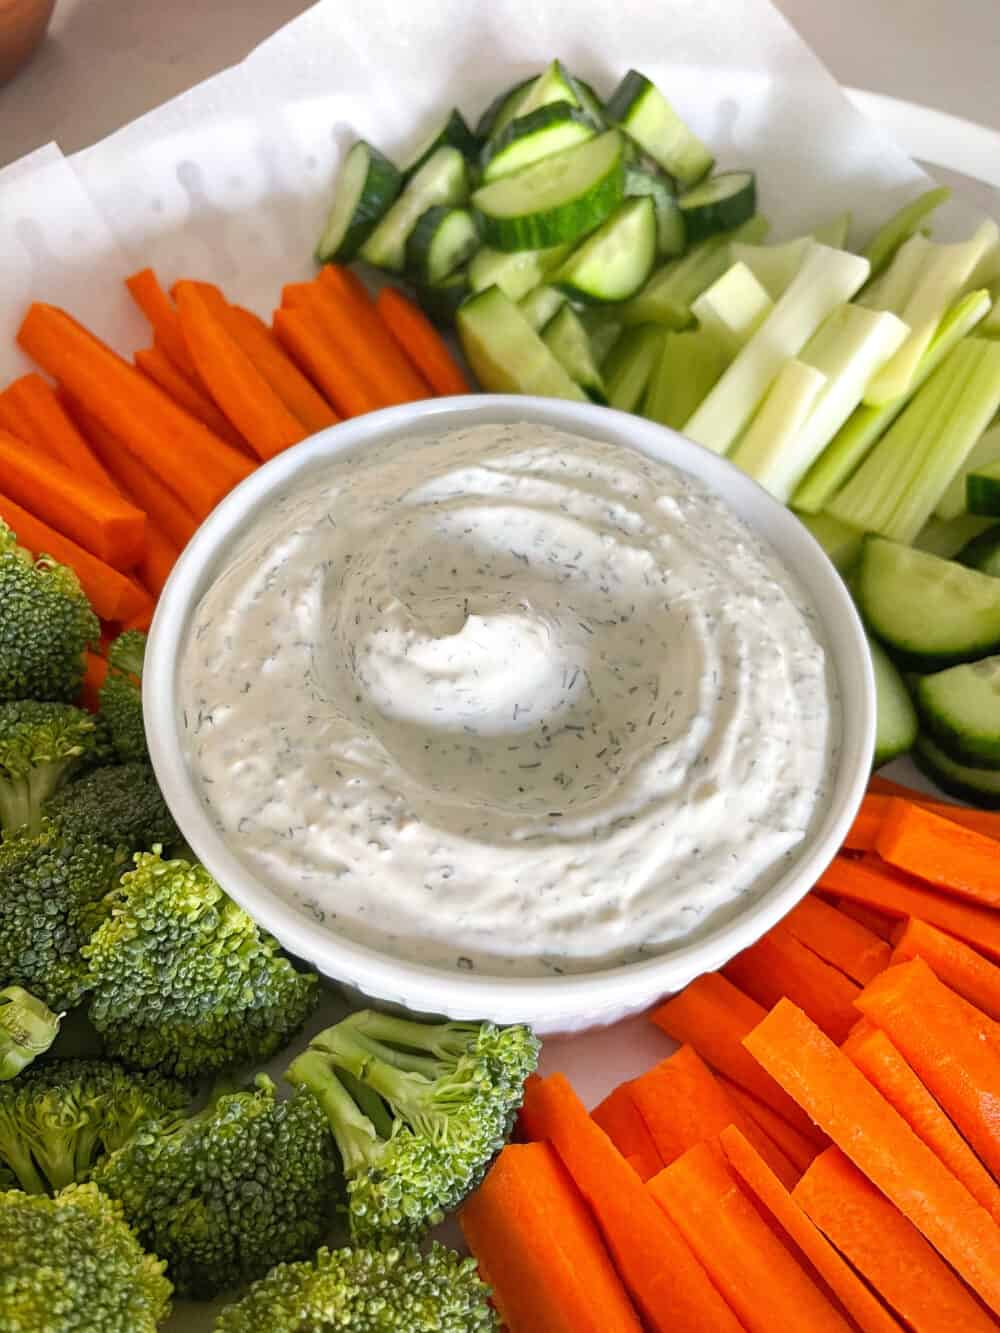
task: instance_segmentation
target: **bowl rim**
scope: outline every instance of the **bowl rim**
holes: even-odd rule
[[[655,422],[602,406],[527,396],[473,394],[390,407],[328,428],[259,467],[213,510],[181,554],[161,594],[150,630],[143,676],[143,700],[150,756],[160,787],[190,847],[227,892],[286,948],[330,979],[352,986],[372,998],[454,1018],[578,1026],[581,1016],[638,1009],[724,963],[757,940],[802,899],[841,846],[867,786],[875,739],[875,682],[864,629],[844,582],[812,535],[791,512],[728,461]],[[600,970],[539,977],[509,977],[473,972],[451,972],[388,955],[334,933],[288,902],[235,855],[206,812],[185,759],[175,699],[180,658],[189,619],[234,540],[275,495],[334,458],[386,438],[462,426],[516,421],[542,424],[637,449],[699,477],[764,538],[794,574],[820,619],[839,688],[841,729],[833,791],[818,828],[784,874],[749,907],[701,937],[651,959]]]

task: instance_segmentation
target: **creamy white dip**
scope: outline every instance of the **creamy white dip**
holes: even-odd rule
[[[283,896],[342,935],[399,957],[445,967],[527,976],[604,967],[661,953],[741,909],[787,869],[823,803],[840,733],[832,673],[814,612],[781,561],[721,500],[685,473],[634,451],[523,422],[481,426],[372,447],[305,476],[257,520],[196,611],[180,666],[179,698],[188,758],[207,807],[235,853]]]

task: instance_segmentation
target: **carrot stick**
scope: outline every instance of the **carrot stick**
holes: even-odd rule
[[[819,1155],[792,1193],[793,1200],[915,1333],[984,1333],[997,1327],[994,1320],[987,1314],[911,1222],[858,1171],[841,1151],[834,1147]]]
[[[920,1079],[883,1031],[873,1028],[851,1036],[842,1049],[869,1080],[896,1109],[918,1135],[988,1211],[996,1222],[1000,1222],[1000,1189]]]
[[[886,797],[867,795],[863,800],[860,808],[845,838],[843,845],[845,849],[857,851],[870,851],[874,849],[883,816]]]
[[[332,306],[341,312],[341,319],[352,325],[373,354],[384,379],[391,387],[394,401],[399,402],[423,399],[434,395],[430,384],[397,341],[382,319],[368,292],[354,273],[335,265],[327,265],[322,269],[313,284],[332,301]]]
[[[149,322],[163,350],[179,371],[197,384],[199,380],[198,373],[182,332],[177,310],[160,285],[152,269],[146,268],[126,278],[126,286],[138,306]]]
[[[988,908],[950,898],[872,858],[851,860],[839,855],[820,876],[819,887],[827,892],[859,902],[897,918],[916,917],[964,940],[991,957],[1000,959],[1000,916]]]
[[[459,1214],[461,1228],[485,1281],[493,1288],[493,1299],[509,1333],[640,1333],[640,1323],[608,1256],[588,1209],[556,1154],[546,1143],[508,1145]]]
[[[760,1066],[743,1046],[743,1039],[765,1018],[766,1010],[718,973],[707,973],[698,978],[651,1013],[650,1020],[677,1042],[690,1044],[708,1064],[762,1101],[820,1147],[827,1147],[827,1141],[798,1106]]]
[[[100,707],[100,690],[108,671],[107,659],[101,654],[88,650],[86,654],[86,666],[81,688],[80,702],[81,706],[94,713],[98,712]]]
[[[11,433],[29,443],[35,444],[78,476],[96,484],[114,488],[111,480],[64,409],[52,387],[40,376],[32,372],[12,382],[0,397],[2,401],[24,423],[25,433],[13,429]]]
[[[1000,969],[966,944],[921,921],[910,918],[898,938],[891,960],[893,964],[909,961],[914,958],[921,957],[944,984],[996,1021],[1000,1021]]]
[[[925,793],[899,783],[875,773],[870,777],[868,785],[868,793],[886,796],[895,796],[913,800],[935,799]]]
[[[734,1127],[728,1127],[720,1136],[721,1145],[731,1167],[745,1187],[775,1221],[795,1248],[819,1275],[863,1333],[902,1333],[901,1326],[864,1284],[811,1220],[753,1147]]]
[[[916,876],[964,899],[994,907],[1000,906],[1000,843],[901,798],[891,798],[876,842],[876,851],[881,858],[898,869]]]
[[[692,1148],[652,1179],[646,1188],[675,1223],[748,1333],[773,1333],[777,1329],[805,1328],[814,1333],[849,1333],[850,1325],[797,1261],[740,1188],[718,1146],[702,1143]]]
[[[804,1013],[788,1000],[782,1000],[746,1039],[745,1046],[886,1197],[899,1208],[992,1309],[1000,1314],[1000,1231],[988,1213],[854,1065]]]
[[[155,524],[147,522],[146,539],[146,549],[142,559],[137,568],[142,584],[157,598],[161,592],[178,557],[179,552]]]
[[[352,417],[389,405],[377,389],[370,385],[344,356],[340,347],[329,339],[324,328],[308,309],[277,309],[273,316],[273,332],[292,358],[316,384],[342,417]]]
[[[623,1083],[591,1111],[591,1117],[603,1130],[644,1181],[657,1173],[664,1164],[644,1120],[630,1094],[630,1083]]]
[[[844,899],[836,899],[832,905],[843,915],[850,917],[886,943],[891,943],[897,924],[884,914],[868,907],[861,903],[857,903]]]
[[[720,1082],[736,1105],[751,1119],[784,1154],[800,1174],[807,1168],[819,1150],[813,1141],[803,1135],[769,1107],[727,1079],[722,1078]]]
[[[465,394],[471,391],[466,379],[440,334],[419,308],[397,288],[386,286],[379,291],[375,303],[379,315],[400,348],[438,395],[444,396]]]
[[[981,810],[955,804],[944,799],[932,797],[923,792],[876,776],[870,778],[869,791],[863,802],[863,809],[870,802],[881,802],[883,811],[889,797],[896,797],[908,800],[943,817],[1000,840],[1000,812]],[[875,804],[872,808],[877,810],[879,806]]]
[[[806,947],[858,984],[866,984],[888,966],[890,951],[888,944],[859,923],[813,895],[808,895],[783,919],[782,926]]]
[[[729,962],[722,970],[724,976],[763,1006],[769,1009],[785,995],[801,1008],[836,1042],[842,1042],[858,1018],[853,1004],[860,988],[841,972],[808,949],[781,923]]]
[[[727,1125],[735,1124],[765,1158],[779,1177],[791,1188],[800,1173],[784,1154],[729,1096],[726,1090],[690,1045],[683,1045],[670,1057],[631,1083],[630,1094],[650,1133],[663,1164],[668,1166],[695,1145],[715,1138]]]
[[[159,343],[151,347],[138,350],[133,358],[137,367],[186,411],[209,428],[221,439],[239,448],[245,448],[246,442],[208,395],[194,382],[177,369]]]
[[[65,313],[57,308],[36,303],[30,307],[17,336],[21,347],[58,381],[164,484],[185,495],[186,502],[199,518],[205,516],[224,495],[253,470],[252,462],[216,436],[177,405],[155,385]]]
[[[103,483],[90,481],[4,432],[0,432],[0,469],[6,493],[17,503],[106,563],[118,569],[128,569],[140,559],[144,550],[146,515]]]
[[[529,1138],[551,1142],[594,1214],[621,1279],[649,1328],[656,1333],[738,1333],[740,1326],[671,1221],[663,1215],[637,1175],[598,1126],[591,1119],[565,1078],[558,1074],[545,1079],[529,1078],[520,1117],[520,1125]]]
[[[993,1174],[1000,1174],[1000,1055],[995,1024],[943,984],[922,959],[896,965],[870,984],[859,996],[858,1007],[867,1018],[883,1030]]]

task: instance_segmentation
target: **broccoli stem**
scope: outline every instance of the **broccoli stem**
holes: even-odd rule
[[[474,1023],[452,1022],[430,1024],[368,1009],[356,1012],[343,1021],[343,1025],[381,1045],[398,1049],[393,1052],[403,1061],[421,1056],[432,1056],[435,1060],[453,1062],[465,1054],[481,1033],[481,1025]],[[411,1069],[415,1072],[425,1072],[423,1065],[411,1065],[400,1062],[397,1067]]]
[[[24,826],[34,835],[40,831],[44,804],[61,786],[75,761],[71,758],[47,764],[36,764],[24,775],[0,781],[0,828],[11,832]]]
[[[365,1115],[341,1081],[333,1064],[322,1052],[309,1049],[293,1061],[284,1075],[291,1085],[305,1087],[318,1100],[325,1113],[342,1159],[345,1172],[350,1176],[358,1173],[371,1162],[374,1150],[383,1142],[372,1120]]]
[[[0,1154],[17,1178],[21,1189],[28,1194],[43,1195],[50,1192],[29,1151],[22,1147],[18,1134],[15,1132],[10,1141],[6,1141],[0,1129]]]

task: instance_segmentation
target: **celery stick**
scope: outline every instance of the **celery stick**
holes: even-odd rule
[[[827,376],[821,371],[793,357],[784,363],[767,392],[760,407],[742,438],[737,443],[730,456],[732,462],[739,467],[777,498],[784,500],[780,463],[794,447],[795,441],[827,383]]]
[[[846,249],[849,232],[852,221],[852,215],[850,211],[845,211],[814,228],[811,234],[813,239],[820,243],[839,249]]]
[[[926,218],[951,197],[951,189],[940,187],[925,192],[896,212],[875,234],[863,252],[864,256],[869,259],[873,277],[887,267],[901,245],[920,230]]]
[[[718,380],[728,364],[729,356],[726,344],[708,328],[682,332],[667,332],[662,351],[649,383],[643,414],[663,425],[679,430]]]
[[[798,272],[810,248],[812,237],[804,236],[781,244],[771,245],[750,244],[742,241],[734,243],[731,248],[732,260],[745,263],[775,302],[780,298]]]
[[[990,290],[993,304],[977,332],[982,336],[993,338],[1000,338],[1000,283],[996,283]]]
[[[773,308],[773,302],[765,289],[751,271],[744,263],[737,261],[692,303],[691,309],[700,326],[711,331],[721,342],[735,353],[747,342]]]
[[[985,254],[977,265],[969,279],[969,290],[987,287],[994,289],[994,300],[996,296],[995,285],[1000,283],[1000,244],[997,244]]]
[[[842,575],[848,575],[858,563],[864,541],[864,533],[838,521],[828,514],[798,514],[799,519],[823,549],[827,556]]]
[[[863,282],[869,269],[866,259],[813,242],[798,273],[750,342],[746,344],[683,430],[694,440],[718,453],[725,453],[743,432],[785,360],[798,356],[807,341],[836,306],[848,300]]]
[[[969,472],[966,479],[967,499],[967,508],[971,514],[995,517],[1000,517],[1000,459],[989,463],[981,463]]]
[[[887,310],[900,314],[912,296],[934,246],[926,237],[917,233],[901,246],[888,269],[865,287],[857,299],[859,304],[875,310]]]
[[[602,368],[608,405],[626,412],[634,412],[640,407],[651,375],[661,353],[665,335],[664,331],[652,325],[647,325],[625,330],[610,351]]]
[[[964,514],[955,519],[947,520],[932,517],[913,541],[913,546],[945,559],[953,559],[971,541],[989,528],[995,525],[995,519]]]
[[[955,476],[936,507],[935,515],[942,520],[954,519],[968,511],[966,489],[966,477],[979,467],[1000,461],[1000,425],[982,435]]]
[[[823,509],[842,485],[850,478],[880,437],[900,414],[916,392],[959,341],[983,320],[989,308],[987,292],[973,292],[954,305],[941,323],[934,339],[922,358],[907,395],[882,407],[858,406],[811,469],[793,496],[793,506],[806,512],[816,513]]]

